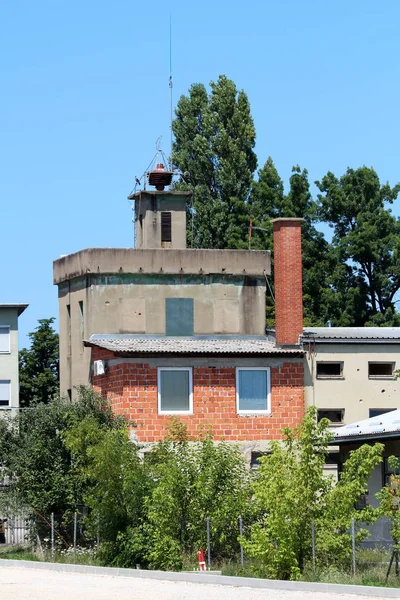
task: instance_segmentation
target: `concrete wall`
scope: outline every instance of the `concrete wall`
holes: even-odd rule
[[[251,278],[244,276],[211,275],[150,275],[144,274],[122,275],[88,275],[59,285],[60,377],[62,394],[79,384],[87,384],[89,380],[89,351],[83,347],[83,339],[88,339],[93,333],[136,333],[165,335],[166,330],[165,315],[165,298],[194,298],[194,334],[218,334],[263,335],[265,331],[265,278]]]
[[[135,202],[135,213],[136,249],[176,248],[181,249],[186,248],[186,205],[187,199],[191,194],[187,192],[179,193],[175,192],[161,192],[148,191],[139,193],[134,196]],[[161,213],[164,211],[171,213],[171,221],[172,237],[171,242],[161,242]]]
[[[0,326],[10,326],[10,353],[0,354],[0,380],[11,380],[11,404],[10,409],[5,407],[0,407],[0,414],[11,410],[19,406],[19,382],[18,359],[18,308],[4,308],[0,307]]]
[[[344,423],[348,424],[360,420],[369,418],[369,409],[375,409],[400,408],[400,380],[384,378],[378,378],[368,379],[368,362],[380,361],[396,363],[395,369],[400,367],[400,345],[394,344],[376,343],[338,344],[318,343],[310,345],[307,355],[307,362],[305,375],[306,401],[307,406],[315,405],[320,409],[344,409]],[[316,363],[320,361],[343,362],[343,377],[339,379],[334,378],[316,379]]]
[[[79,252],[62,257],[54,261],[53,270],[53,280],[56,285],[72,279],[90,274],[196,274],[213,274],[250,276],[263,277],[271,274],[270,252],[266,251],[236,250],[178,249],[165,249],[161,250],[120,248],[105,248],[101,249],[86,249]]]

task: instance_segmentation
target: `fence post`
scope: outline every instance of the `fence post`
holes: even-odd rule
[[[54,558],[54,512],[52,512],[51,515],[51,554],[53,560]]]
[[[356,577],[356,554],[355,533],[355,520],[356,519],[352,518],[351,523],[352,547],[353,569],[353,576]]]
[[[241,563],[242,568],[244,565],[244,550],[241,542],[240,545],[240,547]],[[240,535],[242,538],[243,532],[243,521],[241,515],[239,518],[239,529]]]
[[[74,554],[76,554],[77,538],[77,513],[75,510],[74,515],[74,523],[73,540],[74,550]]]
[[[207,541],[208,561],[208,566],[210,570],[211,564],[211,556],[210,537],[210,517],[207,517]]]
[[[311,522],[312,546],[312,557],[313,571],[315,574],[316,566],[316,558],[315,539],[315,524],[313,519]]]

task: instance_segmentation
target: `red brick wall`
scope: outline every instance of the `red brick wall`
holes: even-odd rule
[[[302,264],[301,233],[302,219],[283,219],[273,220],[274,249],[274,274],[275,296],[276,339],[279,344],[297,344],[303,328]]]
[[[196,436],[205,427],[211,426],[216,440],[242,441],[280,439],[283,426],[295,426],[299,424],[304,414],[304,394],[303,363],[300,358],[297,362],[282,362],[281,367],[271,367],[271,415],[237,415],[236,410],[236,375],[235,368],[223,367],[193,367],[193,415],[179,415],[179,419],[188,426],[189,434]],[[93,377],[93,387],[110,400],[115,413],[124,415],[137,424],[136,433],[139,442],[153,442],[162,439],[166,432],[166,426],[171,419],[170,415],[158,415],[157,376],[157,369],[143,363],[122,363],[109,366],[106,375]],[[92,359],[110,360],[115,357],[111,353],[93,347]]]

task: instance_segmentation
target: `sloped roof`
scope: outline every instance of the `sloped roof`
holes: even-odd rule
[[[350,442],[361,440],[368,440],[379,439],[387,437],[400,437],[400,408],[395,410],[373,417],[350,424],[345,426],[332,429],[332,433],[334,434],[334,438],[331,443],[334,444]]]
[[[400,342],[400,327],[305,327],[302,335],[303,339],[336,340],[334,341],[347,340],[368,340],[379,341],[379,340]]]
[[[220,355],[286,355],[301,356],[305,353],[299,348],[280,348],[265,337],[261,336],[257,337],[210,336],[175,337],[171,336],[152,336],[129,334],[93,334],[88,341],[84,341],[85,346],[96,346],[118,354],[165,354]]]

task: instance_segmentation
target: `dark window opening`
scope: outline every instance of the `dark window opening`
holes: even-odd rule
[[[67,394],[69,402],[70,401],[72,400],[72,393],[71,389],[67,389]]]
[[[79,301],[79,313],[80,331],[82,339],[84,338],[84,314],[83,301]]]
[[[383,414],[397,410],[393,408],[387,409],[389,408],[383,409],[385,408],[379,408],[377,409],[369,409],[369,417],[371,418],[376,417]]]
[[[324,378],[324,377],[328,378],[343,377],[343,362],[317,362],[317,378]]]
[[[255,470],[259,469],[260,465],[260,463],[259,459],[270,454],[269,452],[251,452],[250,469]]]
[[[391,475],[396,475],[396,477],[398,473],[398,469],[395,469],[389,465],[388,457],[385,457],[383,461],[383,485],[386,485],[390,483]],[[398,461],[400,461],[400,457],[396,457]]]
[[[392,378],[394,373],[394,369],[395,363],[391,362],[369,362],[368,365],[368,373],[369,377],[388,377]]]
[[[166,320],[166,336],[193,336],[194,332],[194,302],[193,298],[166,298],[165,304]]]
[[[171,212],[161,212],[161,242],[171,242],[172,240],[172,229],[171,216]]]
[[[361,510],[365,509],[368,505],[369,504],[368,497],[368,492],[366,491],[365,493],[361,495],[357,502],[355,504],[355,509],[357,510]]]
[[[331,423],[338,424],[343,423],[344,415],[344,409],[321,409],[323,410],[318,410],[317,417],[318,422],[319,422],[324,418],[328,418]]]

